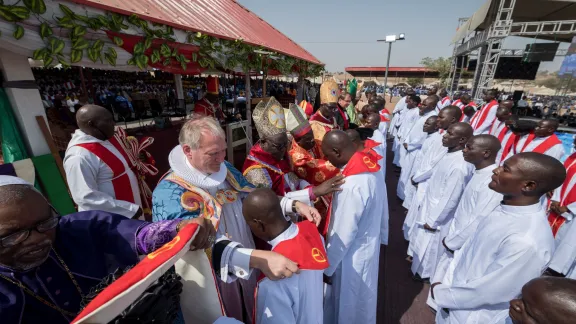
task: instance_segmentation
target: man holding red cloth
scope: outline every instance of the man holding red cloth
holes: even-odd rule
[[[195,103],[194,109],[194,113],[208,116],[212,116],[218,120],[222,121],[224,117],[218,101],[219,89],[219,83],[218,78],[210,76],[206,78],[206,93],[202,99]]]

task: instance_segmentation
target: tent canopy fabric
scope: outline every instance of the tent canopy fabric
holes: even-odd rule
[[[576,2],[568,0],[517,0],[512,15],[512,19],[514,23],[523,22],[555,21],[570,20],[574,20],[576,16]],[[486,30],[496,19],[498,8],[501,0],[487,0],[470,18],[466,23],[459,27],[451,43],[455,43],[464,38],[474,31]],[[535,38],[570,42],[573,35],[540,35]],[[529,37],[534,38],[534,36]]]
[[[285,35],[273,27],[261,18],[233,0],[75,0],[74,2],[91,7],[128,15],[135,14],[143,19],[172,26],[180,29],[205,33],[215,37],[233,40],[240,39],[249,44],[260,46],[297,58],[316,64],[322,64],[319,60]]]

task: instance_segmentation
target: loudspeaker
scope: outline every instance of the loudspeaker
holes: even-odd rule
[[[522,57],[501,57],[499,61],[495,75],[494,79],[505,79],[528,80],[534,80],[540,64],[540,62],[522,62]]]

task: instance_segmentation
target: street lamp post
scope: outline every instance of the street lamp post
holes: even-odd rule
[[[379,42],[383,42],[388,43],[389,47],[388,50],[388,54],[386,67],[384,85],[384,97],[386,93],[388,75],[389,69],[390,60],[392,47],[392,43],[393,43],[398,40],[404,40],[405,38],[405,34],[403,33],[398,34],[400,35],[389,35],[383,40],[376,40]]]

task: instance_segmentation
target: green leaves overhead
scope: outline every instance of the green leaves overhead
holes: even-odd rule
[[[47,37],[52,36],[53,32],[51,27],[49,26],[47,22],[45,22],[40,25],[40,35],[42,39],[46,38]]]
[[[28,19],[30,16],[30,11],[27,7],[21,6],[17,6],[9,5],[11,6],[0,5],[0,18],[1,18],[9,22],[16,22]]]
[[[113,38],[114,43],[118,46],[120,47],[123,46],[124,42],[122,38],[115,36]]]
[[[50,52],[53,54],[60,54],[64,48],[65,47],[65,43],[64,41],[54,37],[51,37],[49,41],[50,48]]]
[[[46,6],[44,1],[42,0],[23,0],[24,5],[32,12],[36,14],[44,14],[46,11]]]
[[[25,32],[23,27],[19,25],[16,25],[15,31],[13,33],[13,37],[18,40],[22,38],[23,37]]]

